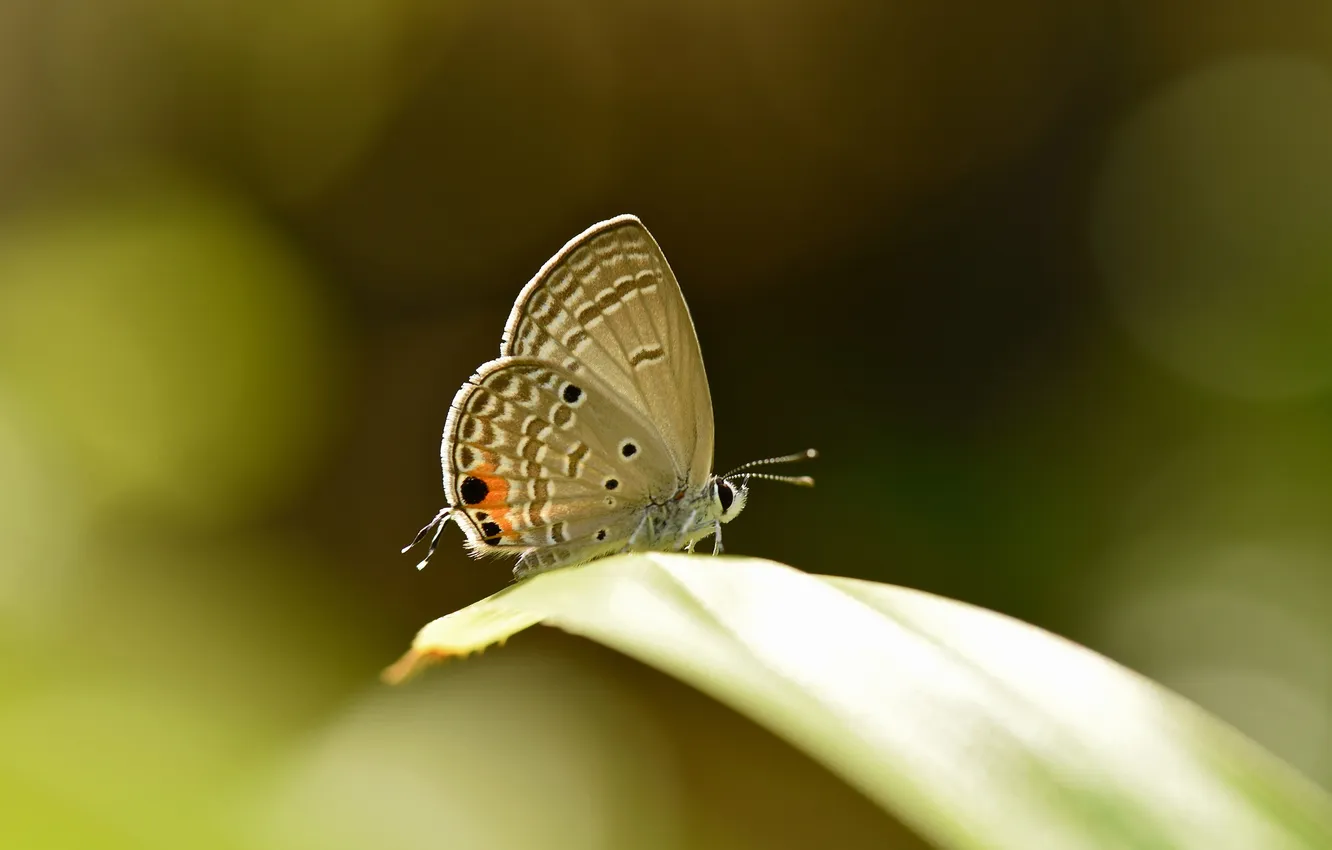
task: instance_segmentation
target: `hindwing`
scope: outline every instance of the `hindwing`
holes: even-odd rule
[[[667,498],[685,484],[651,420],[624,402],[617,392],[591,372],[572,373],[550,363],[523,357],[503,357],[486,364],[459,390],[451,406],[441,449],[446,493],[472,554],[524,554],[524,566],[552,566],[584,560],[622,547],[631,537],[647,503]]]

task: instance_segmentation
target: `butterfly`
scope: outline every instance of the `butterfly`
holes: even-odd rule
[[[714,535],[714,554],[721,553],[721,526],[737,517],[746,505],[750,478],[763,478],[810,486],[812,478],[751,473],[752,467],[816,457],[814,450],[751,462],[723,475],[712,475],[714,429],[712,404],[698,339],[680,287],[657,243],[635,215],[623,215],[595,224],[567,243],[520,292],[505,326],[499,357],[484,364],[458,391],[448,413],[440,451],[447,504],[402,552],[406,553],[434,529],[427,555],[417,566],[424,569],[450,519],[462,529],[471,555],[517,555],[516,577],[634,550],[692,551],[699,540]]]

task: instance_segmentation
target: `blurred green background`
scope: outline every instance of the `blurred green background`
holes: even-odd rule
[[[664,676],[552,629],[526,632],[504,649],[387,690],[375,678],[425,622],[505,586],[508,566],[468,560],[453,529],[424,574],[396,551],[442,503],[437,444],[452,393],[497,347],[512,298],[546,258],[589,223],[624,211],[641,215],[672,261],[698,325],[717,413],[718,467],[816,445],[815,491],[758,484],[743,519],[726,529],[727,550],[937,592],[1010,613],[1086,644],[1194,698],[1329,788],[1332,758],[1332,6],[1288,0],[1260,3],[1025,0],[955,7],[919,0],[517,3],[440,0],[7,0],[0,8],[0,714],[0,845],[17,848],[709,848],[917,846],[892,820],[787,745]]]

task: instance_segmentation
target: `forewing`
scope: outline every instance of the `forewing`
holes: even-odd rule
[[[708,386],[696,333],[677,281],[657,243],[636,217],[625,215],[595,225],[571,241],[547,263],[521,293],[507,323],[501,354],[528,357],[560,366],[571,375],[591,374],[654,427],[676,473],[699,485],[711,472],[713,448],[713,414]]]
[[[666,497],[679,487],[667,450],[650,421],[620,399],[616,391],[587,371],[574,375],[557,366],[528,358],[504,357],[486,364],[456,394],[446,425],[442,447],[445,488],[473,554],[528,554],[527,562],[583,560],[625,544],[649,499]]]

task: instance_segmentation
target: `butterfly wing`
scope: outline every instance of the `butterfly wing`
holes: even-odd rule
[[[639,413],[654,429],[670,460],[667,466],[682,483],[703,484],[710,475],[713,457],[713,415],[710,394],[696,333],[678,283],[657,243],[635,216],[624,215],[594,225],[564,246],[520,293],[506,326],[501,355],[531,358],[557,366],[575,377],[591,374],[613,392],[621,406]]]
[[[675,481],[670,454],[647,415],[623,403],[616,390],[586,369],[575,375],[552,363],[521,357],[502,357],[486,364],[460,389],[451,406],[442,446],[445,486],[457,522],[464,530],[472,554],[519,554],[521,572],[583,561],[622,548],[630,541],[649,501],[667,496]]]

